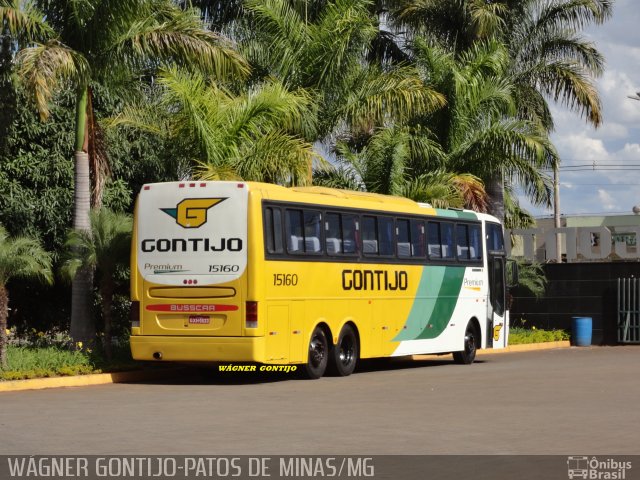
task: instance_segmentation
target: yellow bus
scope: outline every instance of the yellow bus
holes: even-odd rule
[[[502,225],[493,217],[467,210],[438,209],[403,198],[319,187],[285,187],[257,182],[184,182],[144,184],[137,201],[132,246],[131,271],[132,321],[131,346],[133,357],[138,360],[181,362],[241,362],[278,365],[299,365],[310,378],[320,378],[327,369],[338,375],[351,375],[359,359],[410,355],[452,353],[456,363],[471,364],[479,348],[505,348],[508,339],[509,321],[505,298],[505,254]]]

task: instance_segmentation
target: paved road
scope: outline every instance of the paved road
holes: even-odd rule
[[[197,377],[162,383],[128,384],[18,392],[0,393],[0,454],[69,454],[73,455],[194,454],[236,455],[241,454],[516,454],[639,454],[640,386],[638,379],[640,347],[596,347],[485,356],[471,366],[454,365],[447,357],[412,362],[372,363],[348,378],[324,378],[317,381],[292,380],[292,375],[226,374],[203,380]]]

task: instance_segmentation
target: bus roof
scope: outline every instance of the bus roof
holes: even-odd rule
[[[284,194],[294,192],[304,194],[306,198],[299,201],[312,201],[314,196],[323,196],[324,198],[318,198],[318,203],[326,203],[327,197],[332,197],[341,203],[346,201],[350,204],[359,204],[364,208],[363,202],[372,203],[371,208],[387,207],[383,209],[401,210],[405,209],[414,210],[410,213],[422,213],[418,210],[427,210],[427,214],[453,218],[470,218],[479,219],[481,214],[483,218],[491,220],[490,216],[472,210],[455,208],[435,208],[430,204],[415,201],[404,197],[367,192],[347,190],[320,186],[303,186],[287,187],[271,184],[255,182],[245,182],[252,186],[271,191],[278,191]]]
[[[489,215],[465,209],[449,208],[436,208],[429,204],[419,202],[403,197],[368,192],[347,190],[320,186],[302,186],[286,187],[279,185],[261,182],[243,181],[196,181],[200,185],[207,183],[222,183],[245,184],[249,190],[261,190],[265,196],[273,200],[296,201],[303,203],[314,203],[338,206],[346,205],[374,209],[396,211],[404,211],[415,214],[425,213],[431,215],[452,218],[487,220],[497,222],[498,220]],[[193,183],[193,181],[184,181],[180,182],[168,182],[181,186],[185,184]],[[149,188],[155,184],[148,184]]]

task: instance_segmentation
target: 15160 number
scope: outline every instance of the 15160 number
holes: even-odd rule
[[[296,286],[298,283],[298,278],[297,274],[273,274],[273,286]]]
[[[216,265],[209,265],[209,273],[235,273],[239,271],[239,265],[224,265],[218,264]]]

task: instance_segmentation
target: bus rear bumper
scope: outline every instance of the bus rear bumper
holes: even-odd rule
[[[155,361],[196,362],[264,362],[264,337],[219,337],[141,336],[131,335],[130,341],[132,356],[134,360]]]

